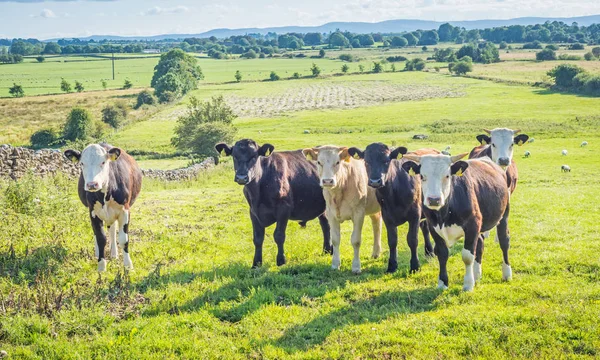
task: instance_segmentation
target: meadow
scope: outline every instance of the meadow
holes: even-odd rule
[[[273,144],[276,150],[297,149],[326,143],[363,147],[376,140],[395,146],[444,148],[450,144],[453,155],[471,150],[483,128],[505,127],[518,128],[536,140],[514,150],[521,180],[511,200],[511,255],[513,282],[501,282],[501,252],[492,235],[486,243],[482,280],[470,294],[461,291],[464,272],[460,243],[452,248],[449,263],[450,289],[437,291],[438,260],[425,257],[420,235],[421,272],[409,274],[409,250],[401,240],[398,273],[385,274],[388,255],[385,229],[383,236],[383,255],[378,259],[369,259],[372,240],[370,221],[365,223],[361,256],[363,272],[354,276],[351,271],[350,223],[342,224],[342,270],[330,270],[330,257],[321,253],[319,222],[311,221],[305,229],[294,223],[288,226],[286,246],[287,264],[277,268],[271,227],[266,233],[263,268],[250,270],[253,250],[251,225],[241,187],[233,182],[233,165],[229,157],[194,181],[169,183],[147,180],[131,214],[131,252],[135,270],[125,274],[119,261],[111,261],[105,274],[98,276],[88,215],[76,196],[76,181],[60,177],[0,182],[0,346],[13,358],[157,358],[297,359],[438,358],[597,358],[600,354],[600,243],[597,239],[597,222],[600,217],[600,186],[594,180],[598,174],[600,143],[600,108],[597,98],[560,93],[541,88],[452,76],[431,71],[352,75],[272,82],[213,83],[209,79],[233,73],[238,66],[248,64],[265,69],[296,62],[307,70],[313,59],[276,59],[249,61],[233,60],[200,62],[208,82],[191,94],[203,99],[222,94],[238,108],[241,116],[234,121],[239,136]],[[125,149],[171,155],[176,153],[170,142],[178,114],[185,110],[185,100],[161,109],[109,136],[110,143]],[[140,158],[142,167],[180,167],[184,158],[154,159]],[[309,94],[317,94],[307,106],[295,106]],[[428,134],[428,140],[412,140],[413,134]],[[406,237],[407,225],[399,227],[400,240]],[[570,164],[571,173],[561,173],[561,164]],[[404,98],[405,88],[418,89]],[[368,98],[372,94],[390,94],[377,99]],[[532,152],[530,159],[521,157],[525,150]],[[368,89],[358,95],[348,89]],[[505,77],[517,76],[506,67]],[[560,156],[562,148],[570,151],[567,157]],[[578,147],[583,140],[590,142],[586,148]]]

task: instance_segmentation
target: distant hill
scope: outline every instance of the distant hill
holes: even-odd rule
[[[271,31],[279,34],[291,32],[305,33],[312,32],[328,33],[338,30],[359,33],[399,33],[421,29],[425,30],[436,29],[445,22],[422,20],[399,19],[374,23],[360,22],[333,22],[318,26],[293,26],[264,28],[216,29],[197,34],[167,34],[151,36],[127,36],[95,35],[79,39],[84,40],[144,40],[181,39],[191,37],[203,38],[213,36],[221,38],[237,35],[243,35],[251,33],[266,34]],[[451,24],[468,29],[479,29],[515,25],[530,25],[539,24],[549,21],[561,21],[568,24],[575,22],[583,26],[588,26],[594,23],[600,23],[600,15],[593,15],[580,17],[560,18],[526,17],[502,20],[447,21]],[[49,39],[46,41],[55,41],[59,39]]]

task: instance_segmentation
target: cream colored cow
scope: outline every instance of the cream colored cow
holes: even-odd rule
[[[331,228],[331,240],[333,248],[332,269],[340,269],[340,224],[348,219],[353,221],[353,231],[351,237],[351,242],[354,249],[354,256],[352,264],[352,271],[357,274],[361,272],[360,255],[360,249],[364,219],[366,215],[370,216],[373,227],[374,241],[372,257],[377,259],[381,252],[381,237],[382,221],[380,207],[376,197],[376,190],[368,186],[367,174],[363,160],[357,160],[348,155],[348,147],[326,146],[304,149],[303,154],[310,160],[316,161],[321,184],[326,204],[326,216]]]

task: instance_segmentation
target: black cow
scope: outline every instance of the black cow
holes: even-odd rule
[[[324,241],[323,248],[325,252],[331,253],[330,230],[328,222],[324,214],[326,206],[319,180],[316,165],[306,160],[301,150],[295,151],[285,151],[273,153],[274,146],[270,144],[259,145],[251,139],[244,139],[237,142],[231,147],[223,143],[216,144],[215,148],[221,155],[233,156],[235,172],[234,182],[244,186],[244,194],[250,207],[250,213],[253,229],[253,239],[255,247],[255,253],[252,268],[262,266],[262,250],[265,232],[265,228],[275,223],[274,239],[278,248],[277,265],[280,266],[286,263],[284,251],[285,234],[287,226],[289,220],[299,221],[302,226],[308,221],[318,217],[323,233]]]
[[[462,256],[466,271],[463,289],[468,292],[473,289],[475,283],[481,276],[481,265],[483,250],[480,234],[497,226],[500,244],[503,252],[503,279],[508,280],[513,276],[508,259],[508,248],[509,240],[507,226],[509,191],[506,185],[506,175],[503,169],[487,158],[464,161],[459,161],[467,153],[455,156],[437,155],[414,156],[406,155],[407,162],[402,165],[406,171],[415,176],[419,175],[421,179],[424,205],[423,210],[435,242],[435,251],[440,265],[438,287],[444,289],[448,287],[448,276],[446,268],[450,246],[461,237],[465,238]]]
[[[74,149],[65,151],[65,156],[75,162],[79,162],[81,166],[81,173],[78,183],[78,192],[80,200],[89,210],[91,222],[95,237],[96,253],[98,260],[98,272],[106,271],[106,261],[103,256],[107,240],[104,230],[105,222],[109,229],[111,258],[118,258],[117,245],[117,226],[119,226],[119,245],[123,251],[124,268],[133,269],[128,247],[129,243],[128,237],[130,218],[130,208],[134,203],[141,189],[142,183],[142,173],[134,159],[121,149],[103,143],[89,145],[80,153]]]
[[[410,271],[415,272],[419,270],[420,265],[417,252],[419,227],[421,227],[425,241],[425,253],[433,256],[433,248],[430,241],[429,232],[425,221],[421,222],[421,200],[420,181],[408,175],[402,168],[402,161],[398,160],[408,151],[404,146],[391,150],[387,145],[380,143],[374,143],[367,146],[364,152],[354,147],[349,149],[349,154],[354,157],[364,159],[369,178],[368,185],[376,189],[376,195],[381,208],[383,220],[387,230],[388,242],[390,250],[387,272],[395,272],[398,266],[397,261],[397,246],[398,238],[397,227],[408,221],[409,229],[407,236],[407,243],[411,250]],[[440,153],[432,149],[425,149],[414,152],[415,154]]]

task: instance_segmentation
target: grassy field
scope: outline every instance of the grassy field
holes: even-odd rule
[[[131,255],[136,270],[123,274],[119,261],[110,261],[107,273],[98,277],[88,214],[76,197],[76,181],[63,178],[0,180],[0,335],[0,347],[12,358],[74,359],[93,358],[359,359],[432,358],[597,358],[600,354],[600,244],[597,240],[597,222],[600,215],[600,187],[595,181],[600,163],[600,109],[597,98],[558,93],[543,89],[425,72],[405,72],[343,76],[288,81],[206,84],[192,94],[201,98],[222,94],[243,114],[235,122],[239,136],[272,143],[276,149],[295,149],[328,143],[363,147],[376,140],[411,149],[450,146],[453,154],[471,150],[481,129],[502,126],[520,128],[536,141],[514,150],[520,176],[519,185],[511,200],[511,261],[515,279],[509,283],[501,282],[501,250],[492,239],[486,243],[482,280],[471,294],[461,292],[464,270],[459,243],[452,248],[449,263],[450,289],[437,291],[438,260],[426,258],[420,243],[421,272],[408,275],[409,250],[401,241],[398,273],[386,275],[387,241],[381,259],[369,259],[372,242],[370,222],[365,225],[361,275],[351,274],[350,223],[342,224],[342,270],[330,270],[330,257],[322,255],[319,224],[312,220],[305,230],[293,222],[288,228],[286,245],[287,265],[275,266],[276,247],[269,228],[264,247],[264,267],[250,270],[253,251],[252,232],[242,188],[233,182],[233,167],[230,158],[191,182],[166,183],[147,180],[131,215]],[[177,116],[185,109],[186,98],[110,136],[109,141],[128,150],[151,151],[166,155],[175,153],[170,141]],[[238,60],[202,62],[208,81],[235,71],[229,64],[263,64]],[[166,169],[184,166],[188,160],[181,157],[161,159],[142,157],[140,166]],[[56,104],[29,104],[38,98],[0,100],[0,108],[51,108]],[[98,104],[122,93],[108,91],[59,97],[105,96],[88,102]],[[496,71],[506,79],[523,77],[515,67]],[[299,64],[300,60],[275,59],[272,64]],[[411,140],[419,132],[431,136],[426,141]],[[571,173],[561,173],[561,164],[571,165]],[[400,239],[406,236],[407,226],[401,226]],[[15,129],[8,120],[0,128]],[[525,150],[531,151],[531,158],[521,158]],[[590,142],[587,148],[578,147],[583,140]],[[570,151],[567,157],[560,156],[562,148]],[[530,70],[537,76],[546,70]]]

